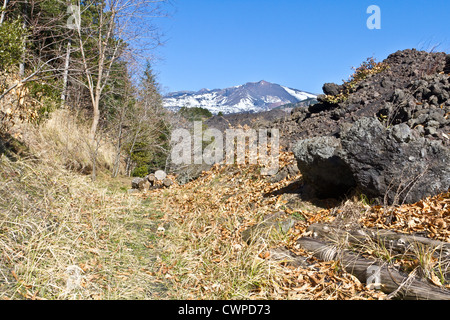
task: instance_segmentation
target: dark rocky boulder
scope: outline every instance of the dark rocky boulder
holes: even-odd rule
[[[376,118],[361,118],[351,125],[347,125],[342,128],[339,138],[327,136],[311,138],[299,141],[295,146],[293,150],[298,162],[298,167],[304,176],[305,182],[313,186],[317,194],[324,197],[334,197],[345,194],[355,188],[370,198],[378,199],[380,203],[392,204],[397,203],[412,203],[420,200],[428,196],[447,191],[450,186],[450,149],[441,142],[422,137],[418,131],[403,123],[387,128]]]
[[[305,183],[304,189],[311,190],[319,197],[330,197],[343,196],[356,189],[370,197],[378,199],[382,203],[411,203],[448,190],[450,186],[450,133],[450,55],[443,52],[429,52],[407,49],[390,54],[383,62],[386,67],[380,72],[371,74],[352,86],[344,95],[332,97],[343,88],[335,84],[327,83],[323,86],[324,95],[317,96],[318,103],[305,108],[292,110],[290,118],[272,124],[280,129],[280,143],[294,152]]]
[[[444,68],[444,72],[448,74],[450,74],[450,54],[447,54],[446,57],[446,64]]]
[[[338,95],[341,91],[342,87],[334,83],[325,83],[322,88],[323,91],[325,95]]]
[[[277,126],[280,130],[281,144],[291,149],[298,140],[326,135],[339,136],[342,125],[354,123],[359,118],[377,116],[387,126],[391,126],[406,122],[410,128],[418,128],[421,135],[431,139],[440,140],[446,145],[450,147],[450,141],[447,137],[450,130],[450,58],[445,52],[429,52],[407,49],[390,54],[383,62],[390,67],[379,73],[370,75],[355,86],[345,100],[331,105],[326,95],[338,92],[343,85],[326,83],[323,87],[324,95],[319,95],[317,99],[319,103],[305,108],[292,110],[290,117],[272,122],[269,127]]]
[[[441,142],[420,136],[416,131],[412,130],[405,124],[396,125],[387,129],[375,118],[364,118],[359,120],[352,126],[343,132],[341,136],[341,158],[351,169],[360,191],[372,198],[377,198],[387,203],[411,203],[416,202],[426,197],[447,191],[450,186],[450,149]]]
[[[321,137],[315,137],[299,141],[294,147],[293,151],[297,161],[298,167],[303,176],[304,181],[312,192],[322,197],[337,197],[341,196],[357,185],[350,169],[342,160],[338,155],[338,151],[341,146],[340,140],[334,137],[328,136]]]

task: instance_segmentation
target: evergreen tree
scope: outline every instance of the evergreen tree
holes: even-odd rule
[[[133,175],[138,176],[142,176],[159,169],[165,169],[170,146],[170,127],[167,120],[167,112],[163,107],[162,97],[159,91],[159,85],[150,63],[148,61],[140,81],[138,94],[138,98],[131,114],[132,119],[130,126],[132,134],[132,138],[127,145],[128,159],[128,170]]]

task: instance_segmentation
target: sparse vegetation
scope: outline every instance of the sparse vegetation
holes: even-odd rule
[[[290,268],[277,261],[270,259],[271,253],[274,248],[286,246],[299,252],[295,247],[295,236],[304,231],[310,219],[327,221],[330,217],[316,213],[322,209],[315,207],[315,213],[309,212],[296,213],[297,227],[286,233],[260,231],[252,236],[258,241],[253,241],[249,244],[242,240],[241,233],[249,227],[262,221],[265,216],[280,210],[285,202],[279,195],[267,196],[267,194],[287,186],[289,181],[285,180],[275,184],[263,179],[251,179],[258,174],[259,166],[217,166],[202,177],[185,185],[169,189],[164,195],[159,192],[153,193],[152,198],[165,213],[165,217],[170,225],[162,241],[164,249],[167,253],[163,262],[166,269],[166,277],[171,284],[168,292],[169,296],[177,299],[313,299],[316,294],[323,299],[358,299],[367,298],[377,293],[366,291],[361,285],[353,297],[344,287],[352,281],[352,276],[343,272],[333,264],[316,262],[309,268]],[[282,154],[282,164],[291,160],[292,155]],[[327,280],[326,288],[324,282],[314,284],[317,279]],[[312,268],[317,268],[317,273],[311,273]],[[288,208],[284,207],[286,212],[291,212]]]
[[[155,281],[157,275],[152,267],[158,261],[158,252],[152,253],[159,236],[156,231],[160,217],[150,202],[138,197],[128,195],[119,189],[93,184],[88,178],[71,172],[49,162],[24,160],[14,162],[3,156],[0,161],[1,170],[0,183],[0,299],[148,299],[163,298],[165,289],[161,280]]]
[[[356,89],[359,83],[365,79],[370,76],[384,71],[390,67],[385,63],[381,62],[377,62],[373,57],[370,57],[357,68],[353,68],[354,72],[347,81],[343,81],[342,88],[340,93],[336,95],[326,95],[323,100],[331,104],[336,104],[347,100],[348,96]]]

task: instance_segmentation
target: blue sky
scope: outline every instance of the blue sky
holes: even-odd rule
[[[380,1],[350,0],[340,1],[322,0],[310,1],[288,0],[172,0],[171,17],[158,20],[158,24],[165,36],[166,43],[156,51],[159,58],[154,67],[164,92],[222,88],[263,80],[319,94],[324,82],[342,83],[352,72],[351,67],[356,67],[367,58],[372,56],[381,61],[395,51],[410,48],[428,50],[438,44],[437,51],[450,52],[450,1],[446,0],[392,0]],[[381,11],[381,29],[368,30],[366,22],[371,15],[365,12],[370,5],[377,5]]]

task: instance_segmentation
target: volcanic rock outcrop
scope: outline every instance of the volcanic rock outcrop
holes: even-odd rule
[[[342,129],[340,138],[329,136],[316,137],[300,141],[293,149],[305,181],[313,186],[318,195],[326,197],[339,196],[352,189],[356,188],[368,197],[380,199],[382,203],[396,204],[417,202],[427,196],[433,195],[448,190],[450,183],[450,149],[446,147],[439,141],[434,141],[423,137],[403,123],[387,128],[376,118],[360,118],[352,125]]]
[[[316,190],[317,195],[327,197],[342,196],[355,188],[369,197],[386,204],[415,202],[427,196],[447,191],[450,186],[450,97],[450,57],[444,53],[431,53],[410,49],[393,53],[383,62],[389,67],[380,73],[372,74],[358,83],[342,102],[330,103],[329,97],[341,93],[343,85],[325,84],[323,89],[326,96],[318,96],[319,103],[307,108],[293,110],[289,120],[277,123],[282,129],[282,142],[288,145],[293,150],[306,183]]]

